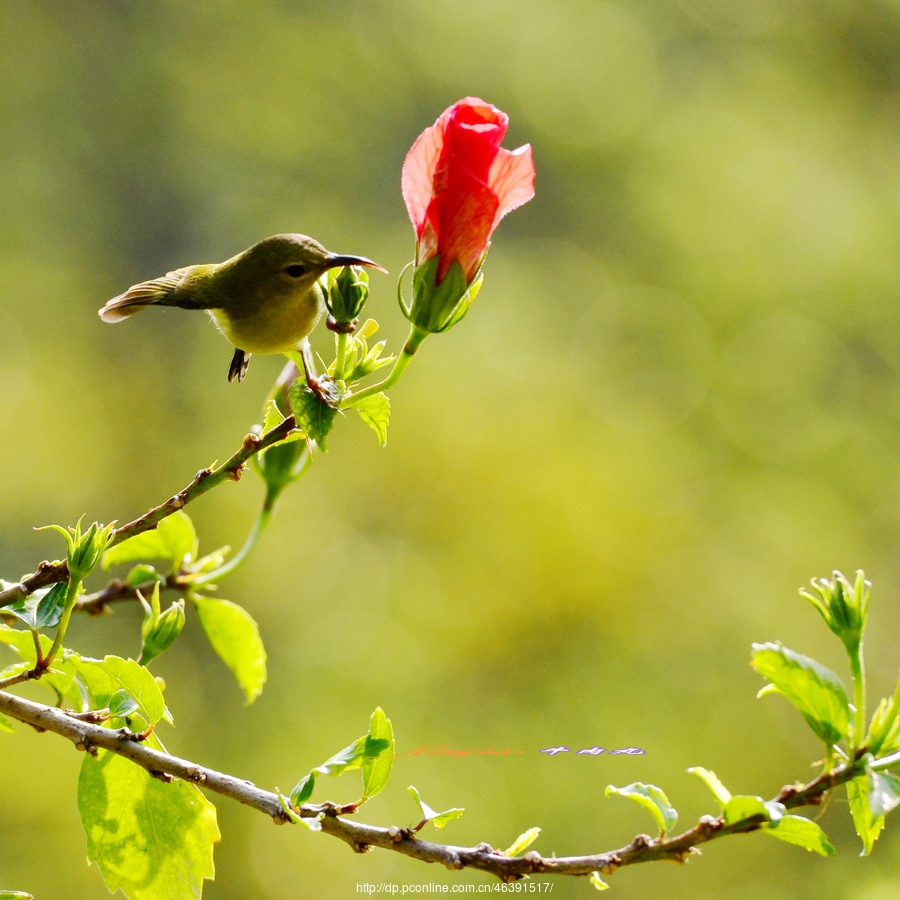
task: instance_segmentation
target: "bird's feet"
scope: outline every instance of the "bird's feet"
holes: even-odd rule
[[[307,377],[307,384],[311,391],[324,403],[331,408],[337,409],[342,396],[333,378],[327,375]]]

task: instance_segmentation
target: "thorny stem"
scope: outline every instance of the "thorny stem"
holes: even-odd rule
[[[359,853],[374,847],[391,850],[425,862],[440,863],[453,870],[469,867],[493,874],[504,881],[513,881],[534,873],[581,876],[597,871],[607,875],[626,865],[662,860],[685,862],[699,852],[696,846],[727,835],[752,832],[766,824],[763,816],[757,814],[727,825],[723,817],[703,816],[693,828],[672,838],[654,838],[641,834],[623,848],[590,855],[566,857],[544,857],[534,850],[520,857],[507,857],[484,842],[471,848],[433,843],[418,839],[411,828],[383,828],[340,818],[355,809],[353,804],[342,808],[332,803],[304,804],[296,812],[305,819],[321,816],[321,830],[344,841]],[[0,691],[0,712],[43,731],[49,731],[71,740],[78,750],[104,749],[126,758],[163,780],[180,778],[254,808],[283,825],[288,819],[277,793],[267,791],[238,778],[153,749],[116,730],[97,725],[63,711]],[[822,803],[832,789],[858,775],[864,764],[861,759],[844,764],[804,785],[785,786],[774,799],[790,809]],[[878,770],[900,764],[900,753],[871,763]]]

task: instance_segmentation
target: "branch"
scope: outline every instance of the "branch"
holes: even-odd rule
[[[253,434],[247,434],[239,450],[220,466],[201,469],[187,487],[133,521],[115,530],[110,546],[114,546],[133,536],[154,529],[162,519],[181,509],[193,500],[225,481],[238,481],[242,475],[247,461],[261,451],[288,436],[296,428],[294,417],[289,415],[276,427],[261,438]],[[0,608],[31,594],[37,589],[63,581],[68,578],[68,567],[65,561],[42,561],[35,572],[18,583],[0,592]]]
[[[138,591],[147,596],[152,593],[156,582],[150,581],[134,586],[130,586],[120,579],[112,579],[104,589],[91,594],[81,595],[77,600],[74,611],[87,613],[93,616],[98,616],[107,611],[107,605],[114,602],[130,600],[136,600]],[[170,573],[160,585],[161,590],[187,590],[191,584],[191,578],[183,573]]]
[[[593,855],[547,858],[532,850],[521,857],[507,857],[484,842],[469,848],[435,843],[418,839],[411,828],[383,828],[347,820],[340,816],[356,808],[326,804],[305,804],[298,810],[301,817],[311,818],[324,813],[320,823],[323,831],[342,840],[360,853],[374,847],[391,850],[424,862],[439,863],[450,869],[474,868],[494,875],[507,882],[535,873],[581,876],[597,871],[607,875],[626,865],[661,860],[685,862],[698,851],[696,846],[726,835],[756,831],[767,821],[759,814],[727,825],[722,817],[702,816],[696,826],[680,835],[665,840],[641,834],[623,848]],[[270,816],[277,825],[288,821],[277,794],[260,788],[251,783],[156,750],[141,743],[126,729],[113,730],[89,722],[72,714],[0,691],[0,711],[41,731],[50,731],[68,739],[81,751],[101,748],[124,757],[165,781],[180,778],[237,801]],[[820,776],[806,785],[785,786],[775,799],[789,808],[820,804],[831,789],[858,775],[858,765],[852,762]]]

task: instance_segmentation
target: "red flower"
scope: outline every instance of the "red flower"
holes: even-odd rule
[[[500,147],[508,125],[508,116],[483,100],[469,97],[459,101],[443,113],[433,126],[425,129],[407,155],[402,172],[402,191],[417,237],[417,266],[440,254],[435,283],[440,286],[456,259],[460,262],[467,284],[472,281],[487,248],[492,232],[506,213],[530,200],[534,194],[535,169],[530,144],[511,151]]]

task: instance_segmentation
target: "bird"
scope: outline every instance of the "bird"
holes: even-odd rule
[[[222,263],[194,265],[176,269],[163,276],[136,284],[107,302],[97,313],[105,323],[118,323],[150,306],[167,306],[193,310],[206,310],[219,330],[235,347],[228,373],[228,381],[244,380],[252,353],[269,354],[299,351],[304,363],[305,373],[309,387],[327,401],[327,391],[323,393],[314,369],[308,338],[324,310],[324,296],[318,281],[327,270],[351,265],[369,267],[388,272],[384,267],[365,257],[330,253],[322,244],[307,235],[288,233],[269,236]]]

